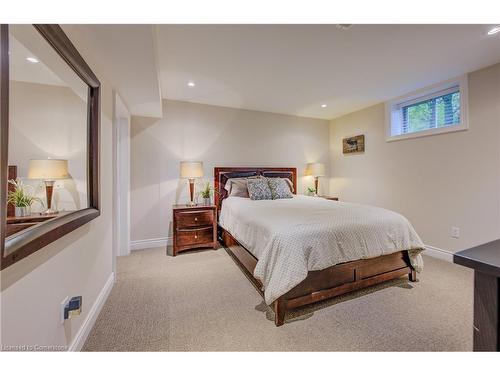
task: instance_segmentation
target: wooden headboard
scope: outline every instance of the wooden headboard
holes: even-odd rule
[[[289,178],[292,181],[294,193],[297,191],[297,168],[281,167],[214,167],[214,201],[218,211],[220,211],[223,201],[227,196],[228,193],[225,189],[226,182],[230,178],[246,177],[257,176]]]

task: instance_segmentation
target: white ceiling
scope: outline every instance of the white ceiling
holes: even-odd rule
[[[9,25],[9,70],[10,80],[49,85],[68,87],[85,102],[87,99],[88,87],[80,78],[55,51],[51,48],[47,42],[41,35],[32,25],[21,24]],[[27,61],[29,57],[35,58],[39,61],[35,63]]]
[[[331,119],[412,91],[495,63],[500,62],[500,33],[489,37],[485,33],[494,25],[355,25],[347,30],[340,30],[334,25],[64,25],[63,29],[92,66],[96,66],[96,73],[104,75],[121,95],[133,115],[162,117],[161,98],[327,119]],[[190,80],[196,83],[195,87],[186,86]]]
[[[406,93],[495,63],[500,62],[500,34],[485,36],[492,25],[355,25],[347,30],[340,30],[334,25],[159,25],[157,29],[158,65],[163,98],[232,107],[326,119],[330,119]],[[190,80],[196,83],[195,87],[186,86]],[[321,108],[322,103],[327,104],[327,108]],[[131,46],[132,52],[137,46]]]
[[[68,86],[42,62],[39,57],[29,50],[14,37],[10,34],[9,39],[9,80],[58,86]],[[29,57],[37,58],[40,63],[31,63],[26,60]]]
[[[156,51],[156,39],[153,25],[63,25],[63,29],[89,64],[95,68],[97,76],[103,75],[119,93],[133,115],[157,117],[162,117],[162,108],[158,74]]]

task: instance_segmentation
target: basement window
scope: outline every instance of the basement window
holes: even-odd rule
[[[466,77],[441,84],[409,94],[391,101],[386,104],[386,119],[387,141],[425,136],[467,129],[466,113],[467,93],[467,84]]]

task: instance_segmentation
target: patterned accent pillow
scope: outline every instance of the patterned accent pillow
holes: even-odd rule
[[[292,193],[294,193],[294,189],[292,181],[288,178],[283,178],[289,186]]]
[[[289,179],[277,178],[267,178],[269,186],[271,191],[273,201],[274,199],[278,199],[291,198],[293,197],[289,183],[286,181]]]
[[[258,178],[256,179],[247,179],[247,185],[249,196],[251,200],[272,200],[272,194],[268,182],[266,178]]]
[[[233,196],[240,197],[249,198],[249,195],[247,187],[247,179],[262,178],[259,176],[253,176],[249,177],[237,178],[232,178],[228,179],[226,183],[224,189],[228,192],[228,196]]]

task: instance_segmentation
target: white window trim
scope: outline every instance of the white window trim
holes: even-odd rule
[[[424,88],[388,101],[385,105],[385,113],[386,141],[389,142],[440,134],[452,132],[463,131],[469,129],[468,112],[468,85],[467,74],[459,77]],[[400,116],[400,107],[418,102],[450,89],[458,85],[460,92],[460,124],[414,132],[406,134],[402,134],[393,136],[392,131],[393,121],[401,121]]]

